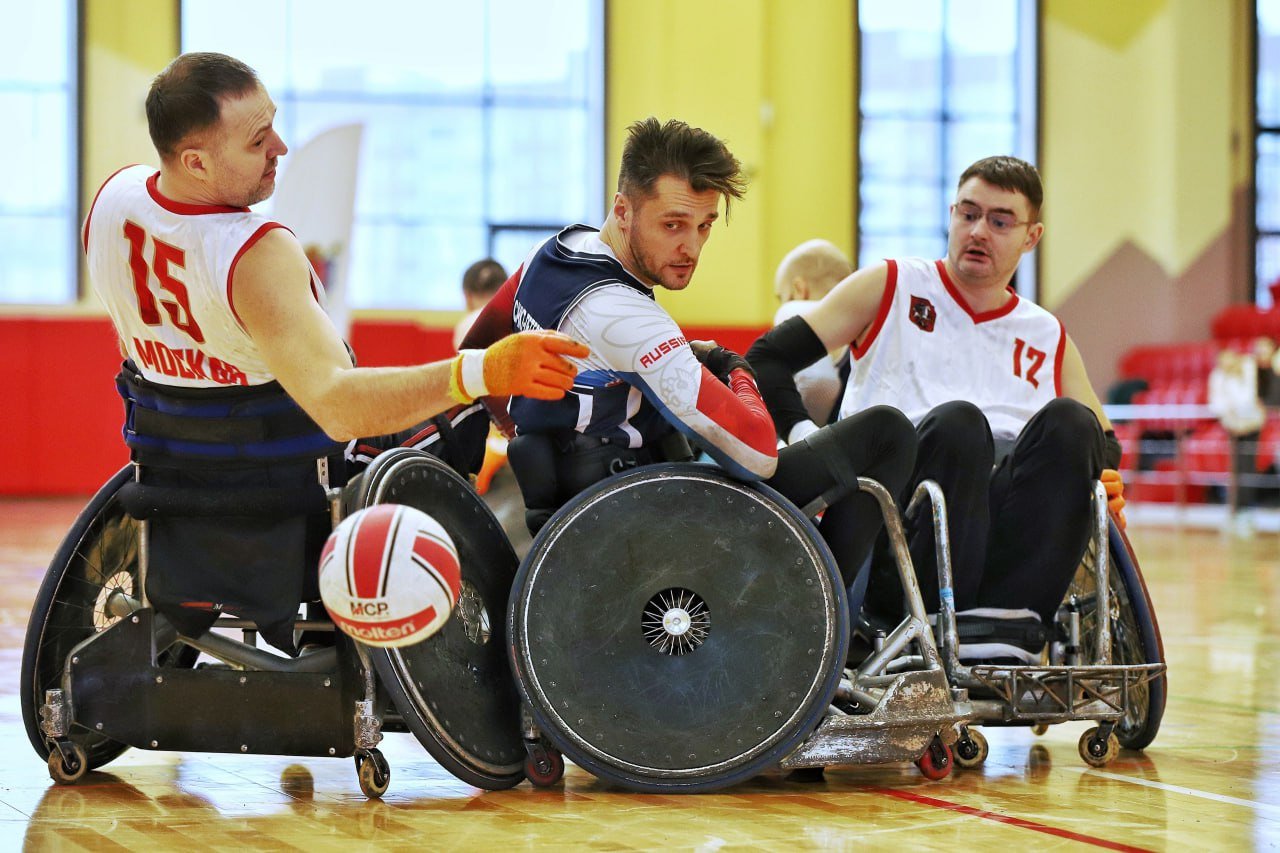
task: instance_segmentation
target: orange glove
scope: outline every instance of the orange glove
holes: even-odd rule
[[[524,396],[537,399],[558,400],[572,387],[578,369],[566,357],[586,357],[591,352],[587,346],[558,332],[536,331],[509,335],[484,350],[465,350],[455,358],[451,367],[450,396],[460,402],[468,402],[480,396]]]
[[[1104,486],[1108,499],[1108,507],[1117,524],[1121,530],[1125,529],[1127,524],[1123,510],[1126,502],[1123,496],[1124,485],[1119,470],[1107,468],[1102,471],[1100,479]]]
[[[494,476],[507,462],[507,449],[508,441],[495,425],[491,425],[481,468],[476,477],[475,486],[478,494],[484,495],[488,492]]]

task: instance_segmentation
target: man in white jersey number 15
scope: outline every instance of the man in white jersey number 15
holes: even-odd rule
[[[730,474],[742,480],[763,480],[801,507],[828,491],[848,472],[879,480],[895,493],[904,487],[914,463],[915,435],[910,423],[895,408],[874,406],[781,451],[751,371],[743,357],[707,342],[688,342],[678,325],[653,297],[657,288],[678,291],[688,286],[721,212],[746,192],[739,162],[719,138],[680,121],[651,118],[631,124],[622,154],[617,190],[602,229],[574,224],[536,247],[483,310],[462,345],[488,345],[519,329],[557,329],[591,347],[571,392],[561,401],[514,400],[510,409],[518,434],[509,447],[510,459],[525,498],[531,530],[542,525],[556,508],[593,483],[632,466],[667,459],[672,438],[682,436],[705,451]],[[848,581],[869,551],[882,522],[872,497],[855,491],[832,503],[818,526]]]
[[[118,171],[100,189],[83,231],[93,287],[106,304],[127,353],[147,379],[163,385],[210,388],[278,382],[330,437],[340,441],[399,431],[485,391],[560,397],[571,383],[573,369],[556,351],[565,349],[580,355],[582,348],[562,339],[544,338],[520,343],[521,352],[491,353],[483,368],[461,361],[457,372],[448,361],[408,367],[357,369],[322,306],[322,290],[297,238],[285,227],[248,210],[274,192],[278,159],[289,151],[273,125],[276,107],[251,68],[230,57],[205,52],[181,55],[155,79],[147,100],[148,127],[161,162],[159,171],[138,165]],[[531,379],[515,365],[542,364],[542,351],[561,379],[539,374]],[[460,372],[462,384],[450,395],[451,375]]]
[[[1088,542],[1091,529],[1091,481],[1103,477],[1119,524],[1124,525],[1119,446],[1073,342],[1053,314],[1017,295],[1010,285],[1020,259],[1037,245],[1046,227],[1039,219],[1044,190],[1035,167],[1013,157],[991,157],[976,162],[962,174],[951,212],[947,258],[890,260],[855,271],[810,311],[777,327],[754,344],[747,356],[782,437],[793,442],[813,429],[795,390],[793,374],[840,345],[851,345],[852,367],[839,412],[842,419],[877,404],[897,405],[917,427],[919,447],[912,485],[929,478],[940,483],[949,509],[951,550],[962,657],[1037,663],[1052,620]],[[925,512],[907,523],[912,555],[929,610],[937,612],[939,597],[931,518]],[[891,619],[901,608],[901,589],[881,548],[877,548],[867,591],[866,613]]]
[[[252,68],[221,53],[189,53],[178,57],[154,79],[145,103],[149,129],[161,167],[127,166],[107,179],[94,200],[82,234],[92,286],[107,307],[126,358],[117,382],[126,402],[125,439],[148,485],[243,496],[247,490],[290,487],[314,493],[317,483],[337,485],[343,480],[341,442],[408,431],[445,410],[491,392],[559,399],[571,385],[577,369],[564,357],[587,355],[586,347],[561,335],[542,333],[514,337],[490,349],[435,363],[401,367],[358,368],[322,307],[323,288],[291,231],[248,208],[273,194],[278,161],[288,150],[273,125],[276,108]],[[253,619],[273,645],[292,648],[292,616],[316,569],[307,556],[325,531],[280,511],[213,519],[179,515],[153,519],[149,541],[157,570],[148,574],[148,596],[185,633],[196,636],[224,609]]]

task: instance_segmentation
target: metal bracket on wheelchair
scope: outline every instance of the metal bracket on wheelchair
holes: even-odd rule
[[[59,689],[48,689],[45,693],[45,700],[39,711],[41,732],[51,741],[68,736],[70,721],[73,717],[72,710],[69,702],[65,700],[63,690]]]
[[[360,664],[364,693],[364,698],[356,702],[356,710],[354,720],[355,743],[357,748],[373,750],[383,739],[381,720],[375,711],[377,685],[373,665],[367,647],[355,642],[354,645]]]

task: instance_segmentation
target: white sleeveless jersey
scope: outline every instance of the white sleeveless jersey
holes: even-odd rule
[[[107,309],[128,355],[147,379],[166,385],[199,388],[264,384],[274,379],[236,313],[230,281],[240,257],[270,230],[285,227],[246,208],[197,205],[175,202],[159,194],[155,169],[134,165],[118,172],[103,183],[85,221],[82,234],[91,284]],[[322,291],[313,270],[310,283],[316,299],[322,300]]]
[[[1030,418],[1045,404],[1061,394],[1061,371],[1067,336],[1059,320],[1042,307],[1016,296],[998,310],[975,315],[948,277],[943,262],[914,258],[888,262],[887,286],[876,317],[861,342],[853,348],[853,364],[839,413],[842,418],[880,403],[900,408],[917,426],[931,409],[948,401],[963,400],[976,404],[986,415],[996,439],[1015,438]]]

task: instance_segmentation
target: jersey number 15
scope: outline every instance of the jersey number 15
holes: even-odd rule
[[[149,267],[143,255],[144,248],[149,236],[143,228],[127,220],[123,227],[124,234],[130,245],[129,264],[141,318],[147,326],[157,326],[163,323],[159,307],[163,307],[173,325],[198,343],[204,343],[203,334],[190,308],[188,291],[184,283],[173,277],[170,270],[183,268],[185,263],[184,250],[152,237],[152,261]],[[152,271],[160,286],[171,298],[157,299],[150,287],[149,280]]]

